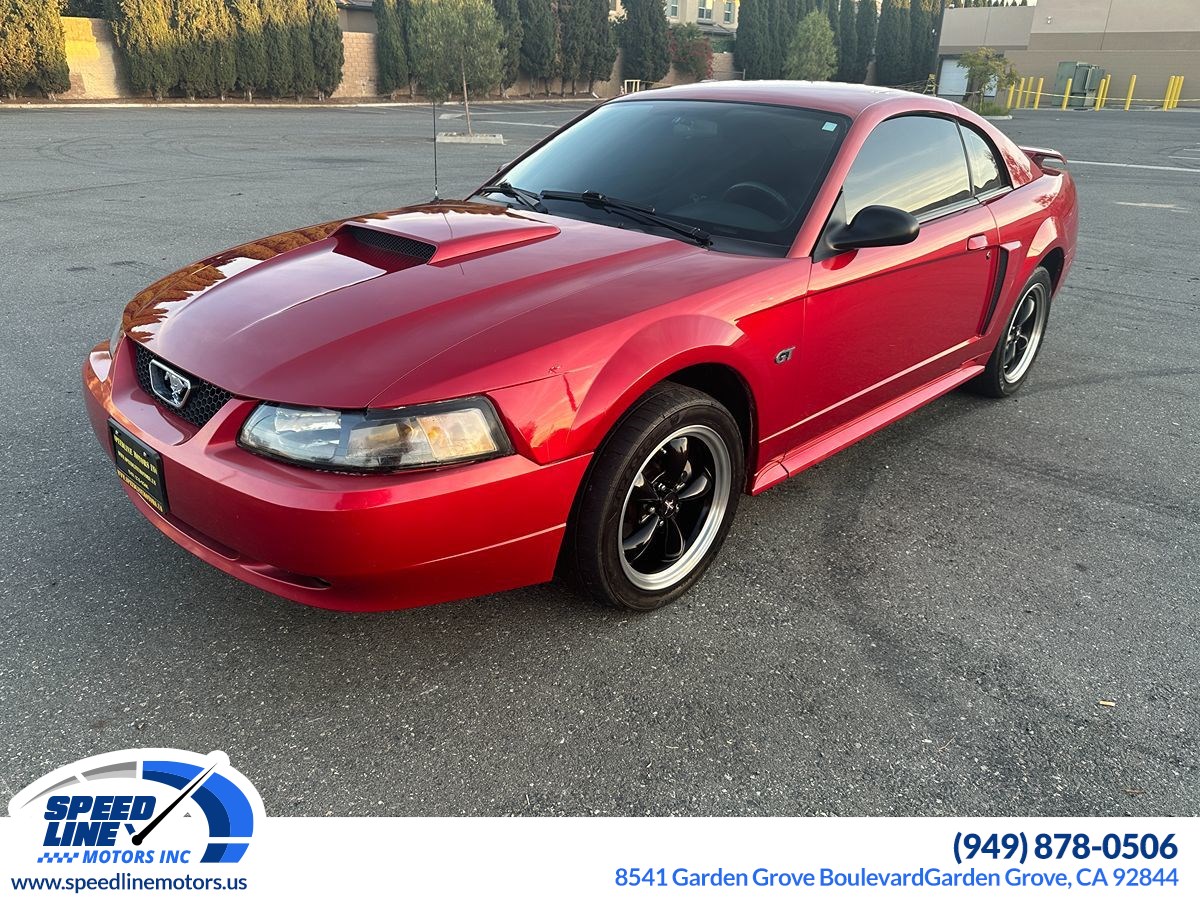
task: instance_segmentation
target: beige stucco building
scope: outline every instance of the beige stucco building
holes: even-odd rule
[[[664,0],[664,11],[670,24],[695,23],[704,30],[715,35],[735,32],[737,27],[739,0]],[[609,0],[610,16],[617,19],[625,13],[621,0]]]
[[[1124,97],[1131,75],[1137,75],[1135,97],[1150,101],[1163,99],[1170,75],[1184,75],[1183,99],[1200,97],[1200,0],[1037,0],[1036,6],[946,9],[938,50],[943,60],[982,45],[1002,50],[1023,77],[1044,78],[1047,89],[1053,84],[1059,62],[1078,61],[1104,68],[1113,77],[1109,97]]]

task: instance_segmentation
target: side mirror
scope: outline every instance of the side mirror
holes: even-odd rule
[[[921,226],[913,215],[896,208],[877,205],[863,207],[849,224],[835,227],[827,238],[829,246],[838,251],[875,247],[896,246],[910,243],[916,239]]]
[[[509,165],[509,162],[506,161],[499,164],[494,172],[499,173]]]

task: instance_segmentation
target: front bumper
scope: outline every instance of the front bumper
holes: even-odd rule
[[[320,472],[270,461],[241,449],[235,442],[242,423],[258,401],[234,398],[199,430],[166,410],[139,388],[129,346],[111,356],[106,342],[93,350],[83,367],[86,404],[94,431],[111,458],[107,420],[114,420],[161,455],[170,511],[164,516],[122,484],[135,506],[163,533],[197,557],[251,585],[299,602],[342,611],[374,611],[405,608],[475,596],[546,581],[552,578],[567,517],[591,455],[540,466],[519,454],[446,469],[371,475]]]

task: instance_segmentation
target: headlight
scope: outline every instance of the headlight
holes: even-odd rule
[[[239,442],[245,448],[261,454],[304,465],[326,469],[379,471],[443,465],[484,459],[512,453],[510,443],[491,403],[483,397],[388,410],[342,411],[320,408],[304,408],[265,403],[254,410],[241,430]]]

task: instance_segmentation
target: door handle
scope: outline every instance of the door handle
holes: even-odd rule
[[[967,250],[970,251],[985,249],[989,246],[988,235],[980,234],[969,237],[967,244]]]

